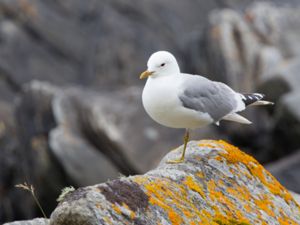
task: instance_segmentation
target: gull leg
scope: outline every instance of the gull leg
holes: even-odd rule
[[[182,154],[180,158],[180,159],[175,160],[171,160],[166,163],[173,163],[173,164],[175,163],[179,163],[184,161],[184,159],[186,148],[189,140],[190,134],[189,136],[189,131],[190,130],[186,129],[184,137],[184,145]]]

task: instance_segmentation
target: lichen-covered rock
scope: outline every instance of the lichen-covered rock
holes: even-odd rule
[[[290,191],[290,192],[294,199],[298,204],[299,206],[300,202],[300,195],[299,194],[292,191]]]
[[[184,163],[176,164],[169,164],[165,162],[180,157],[181,148],[172,151],[164,158],[156,169],[150,171],[144,175],[133,176],[79,189],[66,195],[52,214],[50,221],[50,225],[62,225],[71,224],[75,225],[126,224],[221,224],[300,224],[300,208],[287,190],[267,171],[254,159],[233,146],[223,141],[190,141]]]
[[[37,218],[33,220],[19,221],[17,221],[9,223],[2,224],[5,225],[49,225],[49,219]]]

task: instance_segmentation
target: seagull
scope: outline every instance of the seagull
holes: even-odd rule
[[[270,105],[274,103],[267,101],[263,101],[264,95],[259,93],[244,94],[236,92],[224,83],[213,81],[199,75],[194,75],[181,72],[175,57],[170,53],[166,51],[158,51],[151,55],[147,63],[147,70],[140,75],[140,79],[147,78],[142,95],[142,100],[145,110],[154,121],[164,126],[172,128],[184,128],[185,130],[183,150],[180,158],[175,160],[169,161],[169,163],[179,163],[184,161],[185,152],[190,136],[190,130],[196,129],[211,124],[219,125],[220,120],[225,120],[237,122],[243,124],[251,124],[251,121],[236,113],[245,110],[247,106],[254,105]]]

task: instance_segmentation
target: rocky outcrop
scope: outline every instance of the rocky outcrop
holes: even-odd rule
[[[198,38],[193,38],[194,42],[190,51],[189,66],[215,80],[219,80],[228,84],[236,90],[247,92],[253,91],[266,80],[279,75],[291,74],[287,76],[297,79],[295,75],[298,58],[300,53],[297,41],[300,35],[300,27],[298,21],[299,7],[279,7],[273,4],[265,2],[258,2],[248,6],[243,12],[231,9],[225,9],[212,11],[209,15],[205,31],[199,34]],[[290,81],[289,85],[296,85],[292,78],[286,78]],[[293,65],[289,65],[290,61]]]
[[[266,165],[266,168],[287,188],[294,191],[298,193],[300,193],[300,177],[299,173],[300,167],[300,151],[298,151],[288,156],[276,161]],[[300,199],[299,195],[297,199]]]
[[[133,176],[126,178],[122,178],[105,183],[78,189],[65,195],[63,200],[51,215],[50,225],[81,224],[97,225],[102,224],[262,224],[300,224],[300,208],[287,190],[280,185],[278,181],[255,160],[231,145],[223,141],[191,141],[188,146],[186,158],[183,164],[171,164],[165,163],[180,156],[181,147],[169,153],[161,162],[157,168],[148,172],[144,175]]]
[[[294,193],[290,194],[277,180],[254,159],[237,148],[223,141],[203,140],[189,142],[185,162],[178,164],[168,164],[167,161],[177,159],[181,154],[182,146],[167,154],[156,168],[143,175],[124,177],[104,183],[80,188],[74,191],[65,193],[61,196],[62,200],[52,214],[50,219],[39,219],[9,223],[4,225],[64,225],[71,224],[75,225],[124,224],[168,224],[172,225],[191,224],[272,224],[300,224],[300,207],[293,198],[298,199],[298,195]]]
[[[2,224],[5,225],[48,225],[50,224],[50,220],[48,219],[36,218],[38,219],[23,221],[19,221],[8,223]]]
[[[166,155],[156,169],[150,171],[143,175],[124,177],[94,186],[83,187],[71,192],[63,193],[62,200],[52,214],[50,220],[39,219],[9,223],[6,225],[64,225],[68,224],[79,225],[86,224],[90,225],[109,224],[168,224],[172,225],[191,224],[294,224],[300,224],[300,207],[292,197],[299,198],[296,194],[291,195],[277,180],[254,159],[233,146],[223,141],[202,140],[189,142],[185,162],[178,164],[168,164],[167,161],[176,159],[181,155],[182,146]]]

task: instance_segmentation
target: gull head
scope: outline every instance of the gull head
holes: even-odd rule
[[[140,75],[140,79],[143,79],[148,77],[153,78],[164,76],[172,75],[180,73],[180,70],[177,62],[175,57],[170,53],[166,51],[160,51],[153,53],[150,57],[147,63],[147,70]]]

